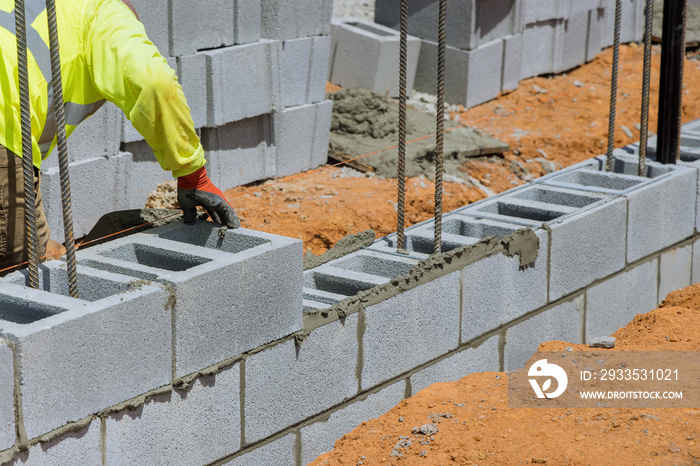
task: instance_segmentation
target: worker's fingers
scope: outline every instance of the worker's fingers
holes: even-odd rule
[[[194,224],[197,218],[197,202],[194,196],[194,190],[178,189],[178,201],[183,211],[184,223],[189,225]]]

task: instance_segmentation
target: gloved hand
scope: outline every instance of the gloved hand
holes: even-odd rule
[[[196,206],[202,205],[213,221],[224,225],[231,229],[239,228],[241,226],[238,217],[233,208],[228,202],[219,188],[214,185],[209,178],[204,167],[189,175],[177,178],[178,184],[178,201],[183,211],[185,224],[194,224],[197,217]]]

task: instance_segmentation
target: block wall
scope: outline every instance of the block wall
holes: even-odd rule
[[[606,173],[604,157],[591,159],[443,216],[443,254],[432,256],[432,220],[406,229],[407,255],[396,254],[394,233],[367,247],[304,272],[301,241],[244,229],[222,231],[213,223],[172,224],[77,252],[80,299],[68,297],[65,263],[58,261],[42,264],[39,291],[26,288],[26,274],[18,271],[0,280],[0,462],[12,464],[261,464],[302,465],[333,447],[334,441],[367,419],[381,415],[403,399],[436,382],[457,380],[471,372],[519,369],[543,341],[555,339],[580,343],[611,334],[638,314],[653,310],[670,291],[700,282],[699,166],[694,157],[699,121],[683,127],[683,161],[677,165],[647,164],[646,177],[637,176],[636,146],[615,151],[614,171]]]
[[[202,2],[179,0],[133,0],[134,4],[150,38],[177,74],[192,112],[193,120],[204,144],[209,175],[220,188],[225,189],[267,178],[303,171],[326,163],[332,104],[324,98],[329,53],[332,0],[222,0]],[[160,182],[174,178],[161,169],[147,143],[115,105],[109,103],[82,124],[69,139],[69,148],[75,236],[86,235],[103,214],[118,210],[143,208],[148,196]],[[53,239],[64,241],[57,155],[53,154],[43,163],[43,192]]]

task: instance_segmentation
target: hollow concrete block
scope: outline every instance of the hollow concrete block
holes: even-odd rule
[[[222,464],[229,466],[269,465],[277,464],[284,465],[291,465],[295,464],[295,454],[296,434],[292,433],[237,457],[230,461]]]
[[[206,126],[207,122],[208,101],[207,88],[207,55],[201,52],[179,56],[177,59],[177,66],[179,81],[182,86],[191,114],[195,127],[200,128]]]
[[[68,298],[66,263],[55,261],[41,265],[40,291],[25,287],[26,276],[19,271],[5,278],[0,284],[2,336],[15,344],[16,365],[21,382],[20,388],[25,429],[30,439],[166,384],[172,380],[172,350],[170,313],[165,307],[171,294],[161,287],[143,283],[135,284],[133,278],[84,267],[78,267],[78,283],[81,299]]]
[[[187,226],[180,222],[151,230],[146,234],[133,235],[83,251],[78,260],[97,268],[124,273],[141,279],[158,281],[171,285],[175,294],[174,317],[175,373],[180,376],[187,375],[300,330],[302,325],[302,295],[301,291],[302,241],[243,229],[221,232],[217,225],[210,222],[198,221],[194,226]]]
[[[147,34],[149,38],[159,50],[163,56],[170,56],[170,48],[169,44],[171,29],[171,24],[169,20],[169,0],[132,0],[131,2],[137,11],[140,20],[144,25]]]
[[[696,240],[693,244],[692,266],[691,277],[691,284],[700,283],[700,240]]]
[[[461,341],[466,342],[543,306],[548,302],[548,247],[549,239],[546,231],[541,229],[536,231],[539,241],[536,262],[523,270],[519,266],[521,260],[517,257],[508,257],[502,253],[485,258],[467,266],[462,271],[462,306]]]
[[[156,160],[152,150],[148,144],[144,141],[123,144],[124,148],[131,157],[126,157],[126,198],[125,203],[119,205],[119,210],[126,209],[140,209],[144,207],[150,193],[156,190],[157,185],[167,180],[175,180],[170,171],[164,171],[160,165]]]
[[[171,54],[177,56],[193,53],[199,50],[212,49],[234,45],[234,3],[229,0],[211,0],[204,2],[195,2],[188,0],[170,0],[170,15],[172,23]]]
[[[470,347],[436,363],[410,376],[413,395],[435,383],[456,381],[474,372],[483,372],[498,371],[500,364],[499,347],[500,335],[495,335],[476,347]]]
[[[258,42],[261,36],[261,0],[234,0],[234,45]]]
[[[659,276],[659,288],[658,299],[659,303],[665,299],[667,295],[673,291],[690,286],[691,282],[692,252],[692,245],[688,244],[662,253],[660,257]]]
[[[328,150],[332,118],[333,102],[329,100],[325,100],[316,104],[316,109],[314,133],[314,137],[311,152],[311,168],[316,168],[328,163]]]
[[[327,420],[315,423],[301,429],[302,464],[308,464],[321,454],[332,450],[336,441],[364,422],[382,415],[391,409],[403,399],[405,390],[405,381],[400,381],[389,386],[331,414]]]
[[[504,51],[504,39],[499,39],[484,44],[470,52],[452,47],[447,47],[446,54],[445,97],[446,102],[472,107],[493,99],[497,97],[501,91]],[[437,74],[435,70],[438,54],[437,43],[423,40],[421,46],[414,88],[419,91],[434,94],[437,88]]]
[[[126,191],[128,175],[127,171],[133,154],[127,153],[121,153],[113,157],[96,157],[74,162],[69,164],[74,234],[76,238],[86,235],[92,228],[98,219],[106,213],[126,208],[128,197]],[[60,242],[64,240],[62,203],[59,167],[54,167],[44,171],[42,175],[42,197],[48,224],[51,229],[51,238]]]
[[[503,65],[503,69],[501,87],[501,92],[509,92],[518,88],[520,80],[522,64],[522,34],[518,33],[504,38]]]
[[[91,422],[80,430],[63,434],[52,440],[31,445],[27,451],[15,453],[14,460],[6,464],[13,466],[70,465],[89,465],[102,464],[102,444],[100,432],[100,419]]]
[[[576,3],[569,0],[521,0],[522,4],[521,11],[521,20],[522,24],[527,25],[554,20],[564,19],[569,17],[571,13],[572,3]]]
[[[212,375],[200,376],[185,390],[176,390],[151,397],[142,405],[136,408],[127,408],[106,417],[105,442],[106,464],[205,464],[234,453],[241,448],[241,422],[240,399],[241,374],[239,364],[235,364]]]
[[[586,57],[588,44],[587,42],[588,38],[590,15],[590,11],[583,11],[572,15],[564,20],[562,28],[562,51],[560,61],[556,65],[554,71],[558,73],[572,69],[586,62]]]
[[[274,115],[274,130],[277,160],[276,165],[276,176],[286,176],[313,168],[326,163],[332,111],[332,102],[325,101],[317,104],[308,104],[295,107],[289,107]]]
[[[283,42],[280,57],[280,82],[282,98],[282,106],[287,107],[302,105],[306,103],[307,87],[310,75],[310,68],[313,42],[312,38],[301,38],[287,40]]]
[[[261,37],[269,39],[283,40],[329,34],[333,4],[333,0],[261,0],[262,10]]]
[[[625,198],[618,198],[551,225],[550,273],[549,296],[550,301],[556,300],[590,284],[596,280],[606,277],[624,268],[625,264],[627,205]]]
[[[340,320],[327,324],[315,330],[299,344],[290,340],[247,357],[245,371],[245,443],[253,443],[333,406],[354,395],[357,391],[358,316],[354,314]]]
[[[521,369],[526,361],[536,352],[539,345],[543,342],[551,340],[560,340],[575,343],[581,343],[584,309],[584,297],[582,293],[571,300],[552,307],[522,322],[507,329],[505,336],[506,341],[504,349],[504,371]]]
[[[586,291],[586,343],[593,338],[610,335],[631,321],[637,314],[651,311],[657,307],[658,287],[658,259],[653,259],[623,273],[614,276],[592,287]]]
[[[457,347],[459,343],[460,294],[459,272],[454,272],[450,274],[366,308],[364,330],[362,341],[364,359],[362,363],[361,384],[363,390],[367,389],[442,355]]]
[[[620,39],[620,43],[638,42],[643,39],[644,17],[643,13],[645,0],[622,0]],[[605,29],[605,41],[604,46],[608,47],[613,45],[614,37],[615,3],[606,4],[605,11],[606,26]]]
[[[306,103],[316,103],[324,101],[326,93],[326,86],[329,67],[329,61],[331,49],[331,38],[327,36],[312,37],[312,48],[308,87],[307,88]]]
[[[588,35],[586,47],[586,63],[591,61],[604,49],[605,27],[605,8],[597,8],[589,11],[589,18]]]
[[[544,74],[549,74],[554,72],[561,61],[563,44],[563,34],[564,22],[560,19],[550,19],[550,20],[529,24],[524,27],[522,34],[523,39],[522,52],[523,50],[522,60],[521,79],[525,79]]]
[[[399,66],[399,34],[391,28],[359,19],[353,18],[337,22],[333,28],[335,45],[334,58],[331,68],[330,81],[345,88],[366,88],[391,97],[399,97],[399,80],[397,71]],[[407,55],[407,88],[409,92],[413,87],[422,42],[417,37],[409,36]]]
[[[12,349],[8,340],[0,340],[0,372],[3,376],[0,380],[0,451],[5,450],[13,446],[16,438],[15,421],[14,388],[15,375]]]
[[[268,113],[281,107],[279,64],[281,45],[280,41],[261,40],[255,43],[221,48],[203,52],[207,56],[208,98],[210,104],[208,111],[207,126],[212,127]]]

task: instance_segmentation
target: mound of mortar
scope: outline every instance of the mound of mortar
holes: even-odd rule
[[[398,102],[368,90],[362,89],[343,90],[328,94],[327,98],[334,102],[330,140],[330,155],[337,154],[356,157],[397,145],[398,139]],[[508,145],[469,127],[461,127],[445,133],[444,146],[445,172],[454,176],[461,176],[458,167],[470,157],[497,154],[510,150]],[[432,136],[406,145],[406,173],[409,177],[425,175],[432,179],[434,174],[435,138]],[[407,115],[407,141],[412,141],[435,133],[435,117],[420,111],[409,108]],[[360,159],[363,163],[374,167],[378,175],[386,177],[397,177],[398,150],[395,148]],[[445,129],[455,128],[458,124],[446,119]]]

